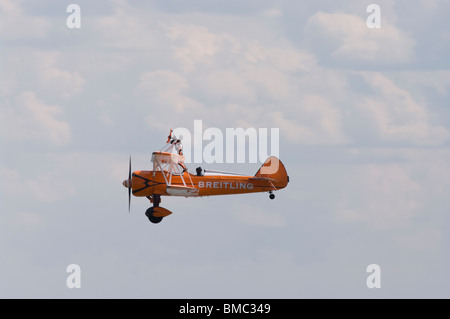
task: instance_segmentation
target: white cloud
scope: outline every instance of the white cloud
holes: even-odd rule
[[[172,93],[178,94],[188,88],[187,80],[181,75],[175,72],[166,70],[157,70],[159,71],[146,72],[140,75],[138,86],[137,89],[140,92],[145,93],[151,96],[159,94],[164,94],[164,95]]]
[[[246,78],[234,70],[216,70],[218,71],[213,71],[208,74],[196,84],[204,88],[203,95],[212,100],[236,101],[247,104],[255,103],[256,99],[255,92]]]
[[[270,44],[255,40],[249,40],[237,35],[215,32],[203,26],[184,24],[173,24],[166,27],[173,60],[181,72],[162,70],[146,72],[141,75],[137,91],[141,97],[145,95],[147,102],[158,107],[164,106],[165,112],[169,111],[172,120],[177,117],[181,122],[183,118],[177,115],[183,112],[193,118],[201,118],[206,123],[226,122],[230,125],[269,126],[275,123],[268,115],[281,104],[286,105],[298,102],[298,88],[294,83],[299,73],[308,73],[316,67],[316,60],[314,56],[296,48],[282,40],[277,44]],[[152,110],[149,122],[158,111]],[[333,140],[340,139],[342,134],[338,134]]]
[[[397,75],[399,79],[403,82],[408,84],[411,90],[418,91],[416,90],[421,90],[423,95],[424,94],[423,90],[430,87],[434,89],[441,95],[445,96],[449,95],[450,83],[450,70],[440,70],[422,71],[416,70],[414,71],[407,71],[401,72]]]
[[[54,169],[43,173],[41,172],[37,174],[24,174],[11,168],[1,167],[0,172],[1,181],[0,182],[0,188],[3,193],[13,198],[21,198],[26,197],[38,202],[43,202],[47,203],[60,202],[66,200],[75,194],[75,189],[73,185],[65,179],[60,176],[64,175]],[[24,221],[29,220],[32,224],[35,220],[35,214],[24,214]]]
[[[338,220],[349,222],[360,222],[371,229],[381,230],[404,229],[410,227],[412,218],[416,216],[421,208],[424,199],[421,195],[423,192],[422,186],[417,182],[411,178],[409,171],[405,168],[397,164],[369,164],[351,170],[346,178],[346,187],[342,191],[342,200],[337,204],[336,211],[336,216]]]
[[[421,29],[431,43],[446,44],[427,24],[410,30],[405,14],[414,20],[419,10],[382,2],[382,30],[372,30],[365,27],[366,7],[356,0],[341,4],[330,1],[305,5],[292,2],[273,9],[271,4],[245,12],[247,3],[224,14],[214,5],[198,11],[195,4],[181,10],[161,2],[133,4],[124,0],[114,0],[82,8],[82,32],[69,31],[63,23],[67,14],[45,1],[8,16],[4,8],[0,21],[7,46],[2,52],[0,129],[2,141],[25,141],[21,143],[6,143],[8,155],[0,168],[1,209],[9,213],[0,231],[8,259],[3,296],[61,296],[69,293],[54,275],[75,255],[89,272],[100,274],[105,261],[113,261],[115,268],[95,279],[80,292],[84,296],[128,296],[157,295],[202,296],[206,290],[215,297],[229,294],[292,297],[370,295],[364,284],[365,262],[375,260],[389,268],[391,289],[379,292],[385,297],[410,295],[410,278],[417,278],[415,296],[448,295],[444,274],[448,268],[446,228],[448,218],[449,158],[442,145],[448,140],[447,117],[448,74],[443,71],[422,71],[428,64],[415,58],[413,35],[421,45],[421,35],[411,31]],[[203,119],[203,127],[280,127],[281,155],[292,181],[272,202],[263,193],[264,202],[250,203],[252,195],[195,199],[163,198],[163,205],[175,213],[160,225],[149,224],[142,212],[150,205],[146,199],[133,198],[133,214],[126,215],[127,191],[120,183],[127,177],[129,151],[133,153],[133,168],[151,168],[148,152],[160,143],[170,127],[192,127],[193,119]],[[353,73],[363,65],[371,69],[389,65],[390,73]],[[304,17],[319,10],[342,10],[355,15],[317,14],[308,22]],[[360,154],[350,153],[347,147],[326,147],[355,141]],[[302,34],[308,36],[313,50],[306,51],[300,39]],[[153,136],[144,123],[160,128],[163,135]],[[149,263],[163,275],[147,277]],[[402,65],[410,74],[394,71],[402,61],[418,63]],[[162,232],[174,234],[167,241],[156,244]],[[0,0],[1,5],[18,9],[17,2]],[[57,28],[48,29],[42,22],[41,14]],[[110,281],[112,273],[121,273],[121,282]],[[47,144],[68,146],[56,149],[39,146]],[[101,229],[103,240],[92,246]],[[257,170],[244,167],[235,170],[252,173]],[[71,128],[79,133],[71,144]],[[439,4],[432,10],[445,17]],[[127,263],[120,260],[138,260],[138,266]],[[23,197],[37,204],[28,207]],[[23,276],[39,272],[49,276]],[[274,268],[283,270],[270,278]],[[165,253],[150,256],[148,250]],[[298,144],[321,145],[301,148]],[[54,255],[56,244],[62,254]],[[310,33],[301,33],[306,24]],[[25,165],[29,157],[33,165]],[[42,232],[26,232],[26,228]],[[163,12],[161,7],[174,9]]]
[[[192,71],[200,66],[224,69],[228,69],[231,66],[241,68],[245,66],[255,65],[262,66],[269,66],[276,70],[287,72],[306,71],[315,65],[316,61],[314,56],[308,53],[298,50],[282,40],[277,45],[273,45],[264,44],[257,40],[249,40],[239,36],[226,33],[215,33],[203,26],[195,25],[184,25],[176,24],[169,27],[167,33],[168,39],[171,41],[174,58],[186,72]]]
[[[275,18],[279,18],[283,15],[283,11],[281,9],[277,8],[270,8],[272,9],[268,9],[261,12],[261,15],[266,17]]]
[[[188,83],[182,75],[171,71],[162,70],[151,72],[146,72],[141,75],[136,91],[137,96],[144,97],[145,104],[151,106],[151,113],[145,118],[149,126],[157,128],[164,129],[178,122],[182,122],[181,120],[186,113],[196,112],[201,106],[201,104],[185,95],[188,88]],[[171,117],[167,122],[161,122],[161,119]]]
[[[161,18],[157,16],[151,16],[151,12],[144,16],[141,12],[126,1],[114,1],[114,14],[110,15],[97,17],[91,22],[94,28],[93,32],[99,32],[99,38],[101,46],[116,50],[129,50],[134,51],[143,50],[141,51],[150,50],[153,52],[160,46],[157,35],[160,30],[156,22]]]
[[[366,122],[372,123],[372,126],[378,138],[385,143],[401,143],[409,145],[442,145],[449,137],[449,133],[446,128],[438,125],[433,125],[427,107],[419,103],[412,97],[411,93],[399,87],[392,81],[385,76],[379,73],[364,73],[363,78],[371,87],[374,91],[376,95],[362,97],[361,101],[357,104],[357,108],[362,119]]]
[[[20,94],[13,100],[8,100],[0,111],[1,133],[4,138],[12,140],[24,140],[49,143],[56,146],[66,145],[71,140],[71,132],[70,125],[66,122],[56,118],[63,113],[62,108],[56,105],[48,105],[38,98],[34,92],[27,91]]]
[[[308,19],[305,34],[314,48],[319,51],[323,50],[325,54],[338,61],[353,62],[369,62],[379,64],[385,64],[402,63],[412,61],[414,57],[414,48],[415,42],[404,32],[384,19],[381,28],[377,29],[371,29],[367,27],[366,22],[363,18],[355,15],[342,13],[326,13],[319,11]]]
[[[31,16],[24,14],[20,4],[24,1],[4,0],[0,0],[0,37],[3,39],[8,39],[19,40],[17,39],[32,40],[41,39],[46,36],[51,27],[51,23],[46,19],[42,17]]]
[[[76,59],[70,59],[64,52],[59,50],[25,49],[19,46],[17,47],[7,47],[2,56],[4,64],[1,80],[2,87],[1,90],[3,96],[10,96],[22,92],[23,87],[28,86],[28,90],[38,92],[40,96],[49,97],[66,100],[82,92],[84,86],[85,80],[72,64]]]
[[[48,51],[44,52],[38,52],[35,54],[36,58],[37,82],[39,87],[49,93],[55,94],[59,97],[68,98],[80,93],[85,82],[78,72],[70,72],[57,67],[57,63],[63,53],[56,51]]]
[[[165,28],[173,63],[178,66],[179,71],[165,70],[148,71],[141,74],[136,91],[138,98],[145,98],[145,104],[154,106],[152,113],[147,118],[147,122],[156,128],[161,122],[155,123],[155,118],[167,118],[165,125],[182,122],[186,113],[191,118],[200,118],[206,122],[215,123],[226,120],[231,125],[244,122],[254,126],[258,124],[267,126],[268,110],[273,111],[273,104],[284,103],[291,103],[292,93],[297,91],[291,83],[298,72],[307,72],[313,68],[316,62],[314,56],[299,50],[281,41],[280,45],[267,45],[255,40],[249,41],[230,34],[213,32],[205,27],[194,25],[167,24]]]
[[[283,134],[289,141],[302,144],[345,144],[349,141],[342,132],[342,116],[339,109],[326,99],[315,95],[310,95],[297,102],[288,119],[279,111],[271,113],[274,122],[281,130]]]
[[[25,179],[22,186],[26,192],[25,193],[31,194],[37,201],[44,202],[55,202],[64,201],[73,196],[76,192],[74,186],[67,181],[60,177],[64,175],[59,175],[51,173],[49,174],[42,174],[38,176],[34,179]]]
[[[221,42],[230,40],[229,36],[217,36],[213,33],[209,32],[206,27],[193,25],[176,25],[171,27],[167,33],[168,38],[172,40],[174,58],[181,63],[181,65],[185,71],[192,71],[195,67],[199,63],[212,65],[212,58],[222,46]],[[235,49],[235,43],[231,43],[231,52]]]

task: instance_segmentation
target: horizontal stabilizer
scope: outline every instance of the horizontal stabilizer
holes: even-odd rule
[[[261,177],[253,177],[248,179],[251,181],[256,180],[258,180],[272,182],[276,182],[277,180],[271,178]]]

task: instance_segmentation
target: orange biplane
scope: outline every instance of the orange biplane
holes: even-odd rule
[[[233,173],[203,170],[198,166],[195,175],[188,172],[184,164],[184,157],[182,153],[181,141],[174,137],[171,130],[166,146],[160,151],[152,153],[153,171],[139,171],[131,172],[131,158],[130,156],[128,178],[121,183],[128,189],[129,202],[128,207],[130,211],[131,194],[137,197],[147,197],[153,205],[144,213],[152,223],[158,223],[173,212],[159,206],[162,196],[178,196],[191,197],[238,194],[261,192],[268,192],[270,200],[275,198],[273,192],[286,187],[289,181],[289,177],[283,164],[277,157],[272,156],[267,159],[254,176],[247,176]],[[175,146],[177,153],[171,152]]]

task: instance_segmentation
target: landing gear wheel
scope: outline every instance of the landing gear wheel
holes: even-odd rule
[[[161,222],[163,218],[164,217],[157,217],[153,216],[153,207],[149,207],[145,213],[145,214],[148,218],[150,222],[155,223],[155,224]]]
[[[271,193],[270,192],[269,198],[272,200],[275,198],[275,194]]]

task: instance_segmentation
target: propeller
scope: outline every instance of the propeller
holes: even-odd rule
[[[131,192],[132,190],[131,185],[129,185],[128,190],[128,209],[130,213],[131,197]],[[130,184],[131,182],[131,156],[130,154],[129,163],[129,169],[128,180]]]

